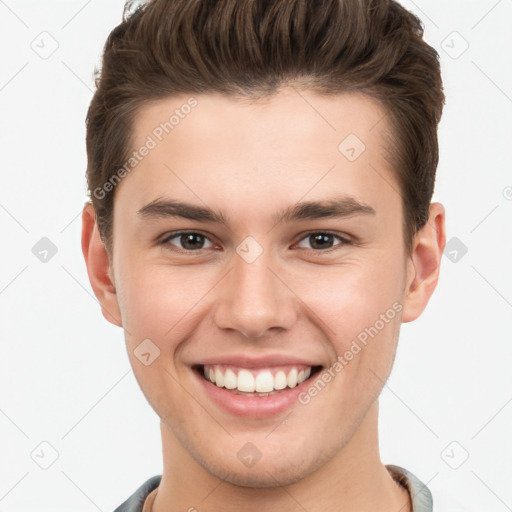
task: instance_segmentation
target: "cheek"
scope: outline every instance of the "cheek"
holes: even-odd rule
[[[362,401],[372,401],[378,394],[391,369],[395,354],[401,319],[403,282],[405,278],[402,263],[398,259],[386,258],[383,251],[361,261],[352,261],[350,265],[326,271],[324,279],[315,282],[329,283],[310,295],[311,307],[329,329],[323,329],[336,353],[339,363],[333,370],[335,386],[338,390],[340,411],[360,407]]]
[[[185,317],[187,310],[191,308],[187,300],[188,292],[177,272],[166,271],[163,267],[156,267],[133,260],[126,259],[118,265],[120,300],[120,308],[122,313],[127,339],[131,344],[139,342],[143,339],[148,338],[154,340],[162,350],[166,348],[166,340],[172,338],[173,329],[178,325],[181,318]]]
[[[181,343],[186,342],[198,321],[194,307],[205,294],[198,282],[191,283],[186,272],[180,272],[180,269],[151,265],[145,262],[127,258],[123,262],[119,262],[117,272],[120,285],[120,301],[127,351],[137,382],[154,409],[161,417],[169,417],[169,411],[181,410],[186,411],[189,416],[194,414],[194,410],[179,384],[180,370],[175,361]],[[150,363],[145,365],[143,354],[149,352]]]
[[[345,376],[350,378],[361,394],[366,390],[370,393],[375,393],[380,390],[391,369],[395,354],[401,320],[402,302],[402,284],[405,277],[400,262],[387,260],[383,257],[378,259],[373,267],[359,276],[355,276],[349,294],[346,298],[345,320],[347,325],[342,325],[343,332],[342,341],[339,345],[338,352],[347,363]]]
[[[133,258],[119,263],[118,272],[121,291],[120,305],[128,347],[133,347],[148,337],[158,346],[167,362],[173,366],[173,357],[180,344],[188,339],[197,326],[210,298],[209,293],[218,278],[214,271],[199,270],[199,267],[172,267],[168,265],[151,263]]]
[[[345,349],[347,344],[378,321],[381,315],[388,313],[387,320],[394,319],[403,297],[403,284],[405,277],[405,270],[400,262],[376,253],[374,258],[366,258],[359,261],[355,260],[346,265],[335,267],[326,267],[320,271],[315,271],[315,286],[307,285],[305,281],[301,286],[302,291],[298,295],[304,297],[305,301],[321,320],[325,330],[328,326],[329,335],[338,351]]]

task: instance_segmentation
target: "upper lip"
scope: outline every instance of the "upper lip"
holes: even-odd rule
[[[226,355],[206,358],[196,363],[195,366],[202,365],[228,365],[243,368],[266,368],[276,366],[322,366],[320,363],[309,360],[298,358],[294,356],[283,354],[275,354],[263,356],[253,356],[237,354]]]

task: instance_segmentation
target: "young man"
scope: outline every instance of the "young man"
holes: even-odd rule
[[[161,420],[164,474],[147,480],[117,511],[288,511],[431,512],[431,491],[406,469],[381,463],[378,444],[378,397],[392,369],[401,323],[413,321],[422,313],[436,285],[445,237],[444,208],[431,202],[438,159],[437,128],[444,100],[437,53],[423,41],[420,21],[393,0],[216,0],[151,0],[112,31],[106,43],[101,72],[87,118],[88,183],[92,202],[84,206],[82,246],[90,281],[106,319],[124,329],[128,355],[140,388]]]

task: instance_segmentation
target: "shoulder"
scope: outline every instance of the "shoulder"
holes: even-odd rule
[[[409,491],[413,505],[413,512],[466,512],[470,509],[465,505],[446,488],[439,479],[432,479],[428,487],[412,473],[406,469],[399,466],[391,465],[387,465],[386,467],[396,481],[407,488]]]
[[[114,512],[142,512],[144,502],[147,497],[160,483],[161,479],[161,475],[157,475],[152,477],[145,482],[124,502],[117,508],[116,508]]]
[[[407,489],[411,498],[412,506],[412,512],[433,512],[433,500],[432,495],[428,487],[412,473],[404,468],[394,465],[386,465],[386,467],[395,480],[396,481]]]

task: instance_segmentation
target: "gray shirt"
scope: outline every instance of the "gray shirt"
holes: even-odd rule
[[[433,501],[431,493],[427,487],[414,475],[405,469],[394,465],[386,465],[387,469],[396,481],[407,489],[410,495],[412,504],[412,512],[433,512]],[[113,512],[142,512],[145,499],[160,484],[161,478],[161,474],[150,478],[141,486],[124,502]]]

